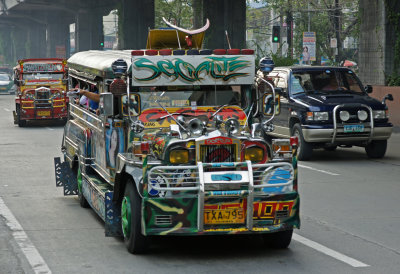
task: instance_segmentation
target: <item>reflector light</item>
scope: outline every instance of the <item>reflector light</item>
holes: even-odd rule
[[[227,49],[227,54],[232,55],[236,55],[240,54],[240,49]]]
[[[148,154],[150,150],[150,144],[147,142],[142,142],[141,145],[141,150],[142,154]]]
[[[151,56],[158,55],[158,50],[146,50],[145,53],[146,55]]]
[[[298,146],[298,137],[296,136],[291,136],[290,139],[290,144],[293,148],[293,146]]]
[[[199,55],[199,50],[195,49],[191,49],[187,50],[187,55]]]
[[[226,54],[226,50],[224,49],[214,49],[213,52],[213,54],[218,55],[222,55]]]
[[[243,55],[253,55],[254,54],[254,50],[252,49],[242,49],[241,52]]]
[[[212,50],[208,49],[203,49],[199,51],[199,54],[202,55],[211,55],[212,54]]]
[[[174,50],[173,53],[173,55],[185,55],[185,50]]]
[[[131,55],[134,56],[140,56],[144,55],[144,51],[142,50],[133,50],[132,52],[131,50]]]
[[[159,54],[162,55],[171,55],[172,54],[172,50],[170,49],[161,49],[160,51],[159,49]]]

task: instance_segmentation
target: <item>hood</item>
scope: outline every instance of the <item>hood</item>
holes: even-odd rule
[[[336,105],[345,104],[364,104],[369,106],[373,109],[383,109],[384,105],[376,99],[368,96],[364,94],[342,94],[321,94],[303,95],[296,98],[296,100],[300,100],[302,104],[306,105],[311,108],[315,111],[322,110],[320,111],[327,110],[332,110]]]

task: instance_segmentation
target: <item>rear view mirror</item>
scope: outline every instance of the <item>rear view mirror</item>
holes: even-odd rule
[[[123,95],[121,98],[121,102],[122,112],[124,116],[131,116],[135,117],[140,115],[141,111],[141,106],[140,95],[138,94],[130,94],[129,101],[127,95]]]
[[[105,92],[107,93],[102,93],[100,94],[99,111],[99,115],[106,116],[106,117],[111,116],[114,114],[114,95],[111,93]]]
[[[262,110],[264,115],[271,116],[275,114],[276,115],[280,113],[280,95],[278,94],[275,95],[275,99],[274,101],[273,94],[274,93],[265,93],[262,98],[263,102],[262,107],[263,105],[263,110]],[[275,110],[274,108],[275,106]]]
[[[366,93],[368,93],[368,94],[373,92],[373,89],[371,85],[367,85],[365,88]]]

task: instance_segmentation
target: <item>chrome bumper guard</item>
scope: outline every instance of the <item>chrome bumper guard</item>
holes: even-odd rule
[[[217,163],[199,163],[194,166],[157,166],[150,169],[148,173],[148,181],[153,189],[164,192],[179,191],[195,191],[198,198],[198,230],[203,232],[204,226],[204,203],[205,197],[214,196],[226,197],[231,196],[247,196],[247,212],[253,212],[253,206],[254,196],[267,196],[271,194],[292,192],[294,180],[294,171],[293,167],[290,163],[284,162],[260,164],[252,164],[250,160],[245,162]],[[215,185],[236,186],[236,190],[226,190],[212,191],[206,190],[211,185]],[[251,231],[253,227],[253,221],[252,214],[247,214],[246,228]],[[158,180],[164,183],[155,184]]]

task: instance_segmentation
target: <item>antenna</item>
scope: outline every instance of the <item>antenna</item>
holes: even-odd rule
[[[227,40],[229,48],[230,49],[231,49],[231,45],[229,39],[228,33],[226,29],[225,32],[225,33]]]

